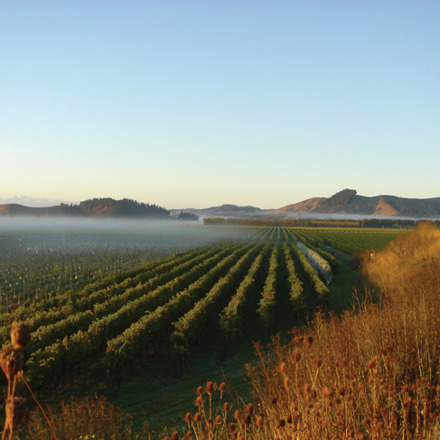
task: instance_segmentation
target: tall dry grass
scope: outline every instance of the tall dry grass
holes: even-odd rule
[[[41,413],[36,410],[31,413],[27,428],[23,427],[17,434],[17,439],[42,440],[54,440],[54,431],[58,440],[84,440],[88,439],[103,440],[143,440],[149,437],[145,434],[133,432],[131,416],[116,408],[102,396],[100,397],[77,399],[73,398],[68,402],[62,402],[58,405],[51,405],[46,407],[46,413],[51,422],[53,431],[49,427]]]

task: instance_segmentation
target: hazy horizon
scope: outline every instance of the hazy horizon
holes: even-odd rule
[[[74,201],[59,200],[37,199],[33,199],[26,196],[18,196],[5,199],[0,199],[0,204],[18,204],[29,207],[43,208],[46,207],[58,206],[63,203],[68,204],[78,204],[84,200]],[[190,206],[168,207],[158,204],[158,206],[163,207],[168,210],[176,210],[176,211],[188,209],[200,210],[223,206],[224,205],[234,205],[234,204],[227,203],[220,205],[212,204],[212,203],[205,206],[198,207]],[[273,206],[269,208],[263,208],[260,206],[246,204],[241,205],[235,205],[240,207],[252,207],[264,210],[278,209],[288,205],[280,206]],[[305,212],[307,213],[298,212],[290,214],[294,216],[305,214],[306,216],[314,215],[322,216],[322,214],[316,214]],[[402,197],[397,194],[376,194],[371,197],[380,196],[391,196]],[[304,201],[302,200],[296,200],[288,204],[293,204]],[[430,197],[425,199],[434,198],[440,198],[440,192],[438,196]],[[136,200],[139,202],[148,203],[148,201],[142,201]],[[352,215],[357,216],[357,214],[343,214],[346,215]],[[366,196],[363,194],[357,193],[357,195]],[[419,197],[413,197],[417,199],[424,199]],[[385,218],[379,215],[378,218]],[[395,219],[400,217],[390,217]],[[330,197],[335,194],[332,194],[327,197]],[[330,216],[333,214],[325,214]],[[320,197],[319,195],[314,197]],[[409,218],[407,217],[401,217],[404,218]]]
[[[408,198],[439,197],[440,89],[440,59],[434,55],[440,51],[440,3],[429,1],[301,1],[243,0],[218,2],[117,0],[110,2],[83,1],[53,2],[48,0],[24,1],[3,0],[0,4],[0,37],[5,43],[0,48],[2,59],[0,117],[2,172],[0,176],[0,200],[20,198],[42,204],[48,201],[74,203],[96,197],[127,198],[172,209],[199,208],[229,204],[276,208],[314,197],[328,197],[347,187],[365,196],[385,194]]]

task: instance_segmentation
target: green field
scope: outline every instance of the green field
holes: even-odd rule
[[[179,253],[167,240],[162,248],[157,241],[152,254],[145,237],[130,235],[131,243],[144,243],[143,247],[114,246],[107,235],[108,247],[101,252],[58,247],[55,256],[42,240],[60,240],[61,235],[26,236],[27,247],[14,246],[14,241],[24,243],[19,232],[0,238],[2,249],[3,298],[19,295],[25,305],[8,302],[9,307],[0,315],[0,341],[7,344],[10,323],[15,319],[22,319],[32,328],[33,336],[26,353],[27,360],[25,374],[35,391],[53,402],[67,394],[106,393],[117,403],[135,415],[137,421],[148,419],[156,430],[166,420],[177,423],[179,415],[190,402],[191,392],[201,377],[215,379],[223,376],[236,387],[244,388],[244,362],[252,359],[251,340],[265,341],[278,331],[284,334],[293,326],[305,324],[318,307],[340,311],[349,306],[351,289],[356,273],[347,266],[351,254],[367,249],[382,247],[397,235],[399,231],[331,228],[237,227],[231,228],[198,226],[197,233],[176,244],[189,249]],[[295,246],[299,240],[314,254],[329,262],[333,272],[333,281],[327,286],[308,258]],[[159,403],[177,389],[179,396],[172,407],[174,418]],[[56,286],[48,284],[45,296],[35,295],[48,278],[59,280],[62,271],[67,275]],[[39,259],[28,260],[30,240],[40,243]],[[17,273],[25,274],[22,289],[12,285]],[[200,246],[200,235],[211,238],[218,243]],[[103,270],[106,276],[92,277],[96,267]],[[81,264],[75,259],[81,254]]]

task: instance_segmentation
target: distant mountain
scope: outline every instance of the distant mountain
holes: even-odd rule
[[[268,210],[264,210],[256,207],[250,206],[239,206],[231,204],[224,204],[224,205],[201,209],[197,209],[191,208],[184,209],[185,212],[192,213],[200,217],[234,217],[255,218],[264,216]],[[171,210],[172,213],[176,212],[180,212],[180,210]]]
[[[22,205],[28,207],[46,207],[57,206],[63,204],[71,204],[71,201],[61,200],[48,199],[44,198],[35,198],[24,195],[16,195],[16,196],[5,198],[0,198],[0,205],[5,204],[15,204]]]
[[[309,199],[268,212],[268,214],[276,216],[294,217],[300,214],[333,215],[355,215],[400,217],[423,218],[440,218],[440,197],[424,199],[404,198],[388,195],[380,195],[372,197],[358,196],[356,190],[349,189],[345,189],[328,198],[315,198]]]
[[[366,217],[405,217],[418,219],[433,218],[440,219],[440,198],[418,199],[403,198],[389,195],[381,195],[370,197],[357,195],[357,191],[352,189],[345,189],[329,197],[314,197],[276,209],[262,209],[252,206],[240,206],[228,204],[202,209],[188,208],[184,211],[203,217],[252,218],[275,218],[280,219],[312,217],[329,218],[341,218],[355,216]],[[170,210],[175,213],[179,210]]]
[[[325,198],[313,197],[315,198],[310,198],[300,202],[293,204],[288,205],[278,209],[269,211],[270,214],[287,214],[293,212],[309,212],[314,210]]]
[[[0,205],[0,216],[36,216],[40,217],[51,216],[77,216],[81,214],[77,206],[63,205],[47,207],[31,207],[25,206],[18,204],[12,203]]]
[[[177,209],[167,210],[158,206],[140,203],[130,199],[115,200],[110,198],[92,199],[84,201],[79,204],[61,204],[57,206],[45,207],[29,207],[12,203],[0,205],[0,216],[52,216],[105,217],[118,218],[122,217],[137,218],[173,219],[188,220],[194,221],[201,217],[252,218],[276,218],[280,219],[314,217],[328,218],[332,217],[345,218],[352,216],[365,217],[406,217],[416,219],[440,219],[440,197],[427,199],[403,198],[390,195],[380,195],[372,197],[360,196],[354,189],[345,189],[329,197],[316,197],[308,199],[276,209],[262,209],[252,206],[240,206],[229,204],[202,209]]]

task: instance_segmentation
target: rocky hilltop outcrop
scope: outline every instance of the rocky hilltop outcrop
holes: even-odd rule
[[[279,209],[270,211],[271,214],[283,214],[285,215],[302,213],[321,214],[344,214],[357,215],[380,216],[407,217],[420,218],[440,218],[440,197],[436,198],[421,199],[409,198],[403,198],[390,195],[381,195],[370,197],[358,195],[356,190],[350,189],[345,189],[328,198],[311,198],[295,204],[285,206]]]

